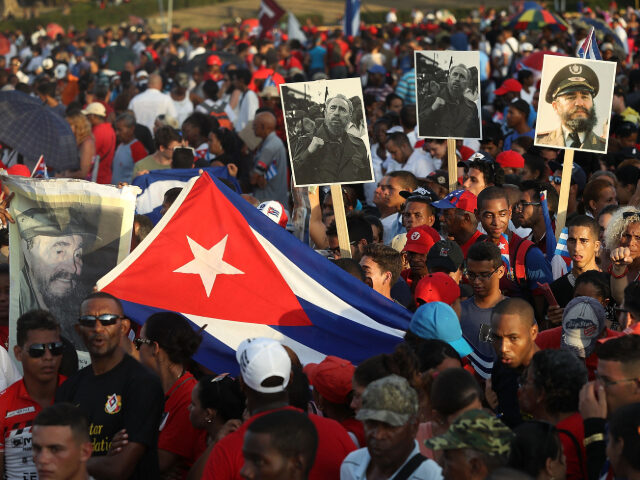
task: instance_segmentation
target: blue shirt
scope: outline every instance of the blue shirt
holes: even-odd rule
[[[317,45],[309,51],[310,59],[310,69],[314,69],[323,70],[325,66],[325,59],[327,52],[326,48],[319,45]]]
[[[516,131],[514,131],[505,138],[504,142],[503,151],[511,150],[512,143],[518,138],[523,136],[532,138],[533,140],[535,137],[535,131],[533,129],[525,133],[521,134]]]

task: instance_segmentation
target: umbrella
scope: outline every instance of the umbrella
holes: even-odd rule
[[[137,61],[137,57],[131,49],[120,45],[108,46],[105,54],[106,58],[105,64],[108,69],[116,71],[122,71],[128,61],[135,62]]]
[[[541,71],[543,63],[544,55],[568,56],[566,54],[557,52],[549,51],[537,51],[523,58],[520,62],[523,69],[536,70]]]
[[[605,40],[605,37],[610,36],[612,40],[616,42],[620,47],[624,48],[623,42],[615,32],[604,20],[598,18],[582,17],[572,21],[573,25],[585,28],[588,32],[593,25],[598,42],[602,44]]]
[[[69,125],[64,118],[57,114],[51,109],[45,106],[37,99],[18,91],[0,91],[0,116],[3,120],[0,124],[0,141],[23,155],[28,166],[33,167],[40,156],[44,154],[44,159],[47,165],[58,171],[78,169],[79,163],[75,137]]]
[[[58,24],[54,23],[49,23],[46,28],[47,35],[52,39],[56,38],[58,34],[60,34],[64,36],[65,32],[63,27]]]
[[[0,34],[0,55],[6,55],[10,50],[10,45],[11,47],[9,40],[4,35]]]
[[[207,58],[211,55],[215,55],[219,57],[223,64],[233,63],[241,67],[245,66],[242,60],[234,54],[222,51],[207,51],[206,53],[200,54],[188,61],[186,68],[187,72],[193,72],[194,68],[197,66],[203,70],[207,70]]]
[[[516,30],[539,30],[546,26],[549,26],[555,30],[567,30],[568,26],[567,24],[560,16],[545,9],[530,9],[518,14],[511,19],[508,24],[509,27]]]

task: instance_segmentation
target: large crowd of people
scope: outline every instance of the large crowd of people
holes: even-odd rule
[[[51,312],[35,309],[15,319],[16,343],[11,353],[0,347],[0,469],[7,479],[369,479],[557,479],[640,478],[640,143],[639,12],[612,4],[606,12],[582,6],[569,31],[561,23],[516,31],[505,13],[483,8],[456,20],[451,14],[412,12],[412,23],[401,24],[393,9],[382,26],[363,26],[357,36],[307,23],[294,39],[278,28],[259,35],[250,24],[231,24],[207,32],[173,26],[167,38],[157,39],[142,25],[101,28],[93,24],[50,37],[45,30],[5,32],[9,51],[0,58],[0,89],[37,97],[51,114],[64,116],[77,140],[77,169],[47,172],[51,176],[118,185],[160,169],[223,166],[236,178],[243,198],[257,207],[267,202],[278,223],[359,281],[413,314],[403,339],[392,352],[375,352],[358,366],[336,356],[303,366],[296,351],[268,338],[247,339],[237,347],[238,377],[200,365],[192,359],[204,336],[178,313],[156,313],[138,327],[126,316],[121,300],[105,292],[92,292],[79,305],[75,329],[92,361],[79,371],[76,353]],[[540,50],[574,56],[595,20],[607,25],[596,30],[603,59],[618,63],[606,151],[597,154],[576,151],[570,176],[565,237],[556,245],[555,228],[565,151],[552,145],[534,146],[541,68],[527,61]],[[417,85],[413,53],[418,50],[476,50],[480,52],[481,139],[457,140],[453,153],[447,140],[418,137],[416,106],[422,88],[437,91],[447,85]],[[350,114],[346,133],[367,132],[375,182],[341,187],[351,252],[341,249],[331,190],[293,186],[287,133],[310,141],[295,145],[305,159],[331,140],[314,136],[332,106]],[[279,97],[282,83],[360,77],[365,118],[359,118],[350,99],[338,94],[303,114],[283,110]],[[8,349],[10,281],[8,265],[0,264],[0,338]],[[8,139],[2,144],[1,159],[9,174],[29,174],[33,166]],[[568,105],[563,121],[583,113],[569,104],[595,94],[588,87],[565,89],[561,84],[553,94]],[[152,229],[151,220],[135,217],[134,246]],[[7,263],[8,231],[0,232],[0,254]],[[445,100],[438,98],[438,121],[447,125]],[[166,192],[163,213],[177,198],[180,188]],[[448,156],[455,154],[457,172],[448,172]],[[468,81],[460,68],[455,82]],[[2,207],[0,219],[13,221]],[[21,363],[22,379],[12,362]],[[450,190],[450,173],[458,185]]]

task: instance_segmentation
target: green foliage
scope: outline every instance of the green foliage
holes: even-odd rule
[[[133,0],[128,3],[123,3],[117,6],[112,4],[107,2],[104,9],[99,9],[99,1],[76,1],[71,3],[71,13],[63,16],[61,8],[48,12],[40,14],[38,18],[28,19],[17,18],[0,22],[0,30],[4,31],[18,29],[30,32],[35,30],[40,25],[45,26],[51,22],[60,24],[65,29],[72,25],[79,29],[85,29],[89,20],[93,20],[98,26],[117,25],[127,20],[130,15],[145,18],[158,12],[158,0]],[[174,11],[183,8],[216,4],[225,0],[174,0]],[[167,0],[163,0],[165,13],[167,8]]]

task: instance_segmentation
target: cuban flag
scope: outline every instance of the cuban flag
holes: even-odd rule
[[[556,247],[555,251],[555,255],[562,257],[565,262],[567,266],[568,271],[572,270],[571,269],[571,258],[569,254],[567,246],[568,234],[568,227],[565,226],[561,231]]]
[[[200,171],[208,173],[209,175],[224,179],[231,182],[236,186],[236,190],[239,192],[240,188],[236,179],[230,175],[226,167],[220,167],[211,167],[200,169],[176,169],[154,170],[147,174],[138,176],[133,180],[132,184],[139,187],[143,192],[139,195],[136,201],[136,213],[146,215],[156,224],[160,219],[160,213],[165,193],[172,188],[179,187],[184,188],[192,178],[200,175]]]
[[[545,237],[546,257],[547,261],[551,262],[556,250],[556,243],[555,234],[552,222],[550,217],[547,200],[547,194],[546,190],[540,192],[540,201],[542,209],[543,217],[545,222],[546,232]]]
[[[43,155],[41,155],[32,172],[31,173],[31,178],[42,178],[49,179],[48,170]]]
[[[271,337],[292,348],[304,363],[321,361],[326,355],[335,355],[357,364],[375,354],[391,351],[402,338],[411,318],[409,311],[384,297],[316,253],[216,179],[205,174],[192,179],[172,206],[142,243],[123,262],[97,282],[98,290],[109,292],[122,300],[126,316],[141,324],[154,312],[165,310],[179,312],[204,333],[204,341],[194,359],[215,372],[237,372],[235,350],[244,339],[251,337]]]
[[[359,34],[360,22],[360,0],[346,0],[345,5],[345,10],[344,19],[343,30],[346,36],[356,36]]]
[[[578,52],[578,56],[579,58],[595,60],[603,60],[597,44],[594,27],[592,27],[588,35],[580,46]]]

